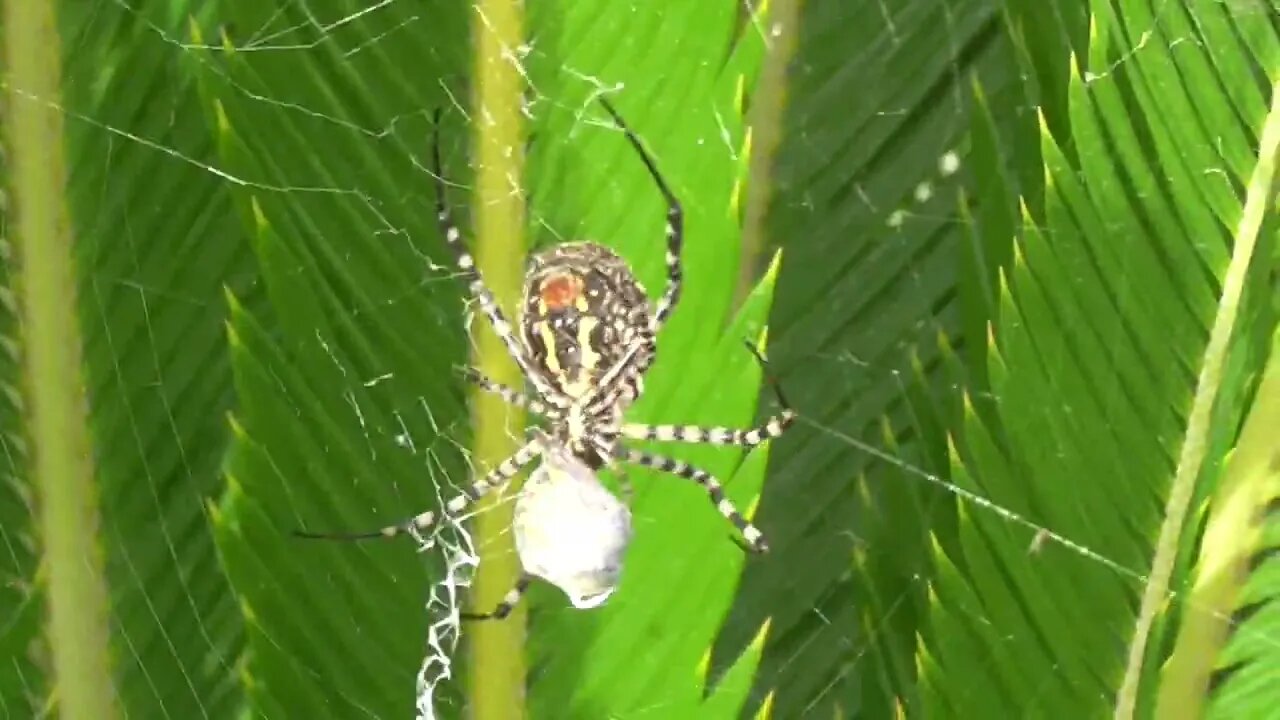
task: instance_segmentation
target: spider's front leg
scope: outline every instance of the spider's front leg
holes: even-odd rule
[[[450,515],[456,515],[487,494],[504,485],[540,453],[540,441],[536,439],[526,444],[460,495],[446,502],[444,512]],[[358,540],[394,537],[416,531],[421,532],[429,529],[439,520],[436,511],[426,511],[403,521],[373,531],[321,533],[298,530],[294,532],[295,536],[311,539],[344,540]]]
[[[656,335],[673,311],[681,295],[683,278],[681,255],[683,240],[683,215],[682,206],[658,169],[656,164],[635,133],[608,100],[601,96],[600,101],[642,161],[667,205],[665,232],[667,244],[666,261],[668,283],[663,295],[656,304],[651,323],[652,332]]]
[[[476,266],[475,260],[462,241],[460,231],[452,220],[446,197],[446,183],[442,172],[439,142],[440,115],[438,111],[435,116],[435,134],[432,147],[432,172],[435,184],[437,221],[446,245],[453,252],[457,265],[468,284],[468,290],[477,301],[493,329],[522,373],[544,397],[553,398],[557,397],[547,381],[533,366],[523,350],[510,322],[506,318],[499,304],[483,280]]]
[[[769,545],[761,532],[745,518],[725,496],[720,482],[709,473],[681,461],[630,449],[620,449],[617,452],[616,458],[623,462],[656,469],[698,483],[706,490],[710,498],[722,515],[732,523],[741,533],[747,550],[756,553],[768,552]]]

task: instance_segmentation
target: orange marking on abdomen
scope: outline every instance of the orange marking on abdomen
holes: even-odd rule
[[[581,296],[582,288],[582,280],[578,276],[570,274],[563,274],[550,277],[543,281],[539,289],[541,299],[550,310],[558,310],[572,305]]]

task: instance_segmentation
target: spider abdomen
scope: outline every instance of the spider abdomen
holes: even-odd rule
[[[639,377],[652,361],[653,335],[651,313],[647,294],[625,261],[610,249],[597,244],[584,242],[559,245],[534,255],[526,275],[519,326],[523,343],[534,365],[557,390],[572,398],[582,398],[593,390],[602,376],[620,363],[635,364],[639,372],[630,374]]]

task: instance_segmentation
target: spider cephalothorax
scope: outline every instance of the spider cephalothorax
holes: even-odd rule
[[[658,469],[701,485],[717,509],[741,532],[747,549],[761,553],[768,548],[762,533],[738,512],[714,476],[689,464],[625,446],[625,440],[701,443],[753,447],[784,432],[796,417],[775,384],[775,392],[782,411],[751,429],[624,423],[622,414],[641,394],[643,377],[654,360],[658,334],[681,297],[683,218],[680,204],[640,142],[607,100],[600,100],[639,157],[667,205],[665,230],[667,287],[653,305],[625,261],[613,251],[594,243],[568,243],[540,252],[531,259],[516,329],[510,324],[481,277],[449,214],[437,143],[433,150],[437,216],[445,243],[453,253],[470,292],[524,377],[526,388],[507,387],[471,370],[469,380],[544,419],[551,435],[535,429],[520,449],[443,506],[447,514],[461,513],[471,502],[508,483],[522,468],[540,457],[543,463],[517,498],[515,535],[524,573],[496,609],[470,618],[505,618],[536,575],[558,585],[582,608],[604,602],[617,583],[621,556],[630,537],[630,513],[598,482],[596,470],[622,463]],[[405,521],[370,533],[302,534],[312,537],[348,538],[388,537],[427,530],[439,520],[437,511],[427,511]]]

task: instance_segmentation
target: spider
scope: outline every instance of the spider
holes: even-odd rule
[[[483,280],[451,217],[440,159],[438,113],[431,157],[438,226],[474,299],[523,375],[529,392],[503,385],[469,368],[466,379],[543,419],[549,431],[533,430],[532,439],[460,495],[446,502],[443,511],[453,516],[487,494],[507,484],[521,469],[541,457],[543,462],[530,478],[516,507],[516,538],[524,570],[517,583],[492,612],[463,615],[469,619],[503,619],[514,609],[535,576],[555,582],[548,564],[571,565],[551,559],[549,548],[534,562],[529,538],[569,532],[562,523],[531,524],[533,505],[556,505],[582,525],[602,524],[619,529],[604,533],[608,547],[588,548],[594,570],[574,604],[582,608],[597,605],[613,590],[621,554],[630,535],[629,512],[596,480],[595,471],[622,463],[663,471],[701,485],[721,514],[741,532],[743,549],[757,554],[769,550],[765,538],[725,496],[720,482],[713,475],[684,462],[625,446],[623,440],[698,443],[752,447],[783,434],[797,417],[775,382],[771,382],[780,410],[760,425],[747,429],[682,425],[649,425],[624,422],[624,413],[642,393],[644,376],[656,358],[657,336],[679,302],[682,289],[683,212],[679,202],[641,142],[609,101],[599,100],[644,166],[666,203],[666,288],[653,306],[628,264],[612,250],[591,242],[564,243],[534,254],[527,269],[516,329],[511,325]],[[357,540],[428,531],[440,517],[429,510],[392,526],[365,533],[321,534],[298,531],[304,537]],[[765,358],[749,343],[748,348],[763,366]],[[556,548],[573,544],[554,538]],[[521,502],[527,505],[523,526]]]

